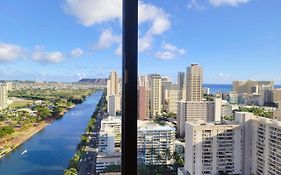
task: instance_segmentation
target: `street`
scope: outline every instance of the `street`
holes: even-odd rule
[[[78,167],[78,175],[95,175],[96,169],[97,147],[98,149],[98,138],[101,125],[101,120],[106,116],[101,109],[98,109],[99,112],[97,116],[96,121],[90,132],[84,135],[90,138],[89,142],[86,146],[86,151],[85,153],[80,160]]]

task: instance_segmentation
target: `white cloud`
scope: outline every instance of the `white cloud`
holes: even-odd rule
[[[195,9],[193,8],[200,10],[204,10],[205,8],[203,5],[199,4],[197,0],[190,0],[187,6],[188,9]]]
[[[3,43],[0,42],[0,62],[4,62],[13,60],[19,58],[23,58],[25,55],[24,49],[21,47],[15,44]]]
[[[142,37],[139,33],[138,43],[138,48],[139,52],[143,52],[147,50],[152,47],[153,42],[154,38],[156,35],[160,35],[170,29],[171,23],[169,19],[169,15],[163,10],[162,9],[150,4],[145,3],[141,1],[139,1],[138,21],[140,25],[144,23],[148,23],[149,27],[149,28]]]
[[[239,6],[239,5],[244,3],[244,4],[249,2],[251,0],[189,0],[188,5],[187,3],[187,8],[190,9],[205,10],[208,5],[208,4],[215,7],[226,6],[232,6],[234,7]]]
[[[36,46],[34,52],[32,53],[32,57],[35,61],[44,62],[57,63],[62,61],[64,57],[64,54],[58,51],[50,52],[48,52],[44,51],[44,47],[42,46]]]
[[[115,55],[120,56],[122,56],[122,44],[119,44],[119,45],[115,51]]]
[[[209,3],[214,6],[217,7],[225,5],[234,6],[238,6],[240,4],[247,3],[251,0],[209,0]]]
[[[177,56],[181,56],[185,54],[186,52],[186,50],[184,49],[180,49],[173,45],[168,43],[162,43],[161,48],[162,50],[155,53],[155,56],[160,59],[167,60],[173,59],[177,57]]]
[[[119,19],[120,21],[122,14],[122,1],[120,0],[66,0],[65,7],[66,12],[73,15],[77,18],[78,22],[85,26],[90,26],[94,24],[110,21],[115,19]]]
[[[167,31],[170,27],[171,23],[169,19],[168,14],[163,10],[162,9],[150,4],[145,3],[141,1],[139,3],[138,20],[140,25],[141,24],[145,22],[150,22],[151,24],[150,29],[149,29],[147,34],[156,35],[162,34],[163,32]]]
[[[122,17],[122,0],[65,0],[65,4],[64,4],[66,12],[73,15],[77,18],[78,22],[85,26],[91,26],[95,24],[117,20],[121,21]],[[171,23],[169,19],[169,15],[162,9],[151,4],[145,3],[143,1],[139,1],[139,11],[139,25],[145,24],[149,25],[147,31],[143,32],[145,34],[140,37],[139,47],[141,52],[142,52],[148,49],[152,46],[153,37],[156,35],[160,35],[170,29]],[[104,49],[110,47],[112,43],[116,43],[121,42],[121,37],[117,35],[112,35],[112,30],[106,30],[101,34],[97,48]]]
[[[98,49],[104,49],[108,48],[112,46],[112,44],[117,44],[121,43],[122,40],[120,35],[117,35],[113,34],[111,29],[107,29],[105,30],[104,30],[101,34],[99,38],[99,40],[95,47],[93,48]]]
[[[185,54],[185,50],[184,49],[180,49],[173,45],[172,44],[164,43],[163,45],[162,43],[162,48],[168,51],[174,52],[180,54],[181,55]]]
[[[145,36],[143,37],[139,37],[138,40],[138,52],[143,52],[149,49],[152,45],[153,40],[152,36]]]
[[[174,58],[175,56],[175,54],[171,52],[167,51],[159,51],[155,53],[155,56],[160,59],[165,60],[169,60]]]
[[[230,76],[231,75],[227,74],[221,72],[217,75],[222,79],[227,80]]]
[[[84,51],[80,48],[76,48],[72,50],[71,49],[70,55],[73,57],[81,57],[84,53]]]

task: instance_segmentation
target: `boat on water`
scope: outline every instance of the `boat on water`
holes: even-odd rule
[[[23,155],[28,152],[27,151],[27,150],[25,150],[20,154]]]

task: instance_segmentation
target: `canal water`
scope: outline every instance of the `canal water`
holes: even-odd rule
[[[92,114],[95,110],[96,106],[102,95],[102,92],[96,92],[88,97],[82,104],[79,104],[64,114],[64,116],[60,119],[55,121],[40,132],[39,132],[24,143],[15,150],[0,160],[0,175],[62,175],[64,170],[68,165],[69,160],[71,159],[74,154],[77,145],[80,141],[80,137],[83,133]],[[24,150],[28,150],[25,154],[21,155]]]

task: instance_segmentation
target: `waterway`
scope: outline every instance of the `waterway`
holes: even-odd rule
[[[102,95],[102,92],[96,92],[88,97],[83,103],[77,105],[73,108],[64,114],[64,116],[60,119],[55,121],[44,129],[36,134],[9,154],[0,160],[0,175],[62,175],[64,170],[68,165],[69,160],[71,159],[75,152],[76,146],[80,142],[80,138],[83,133],[92,114],[95,110],[97,104]],[[21,155],[24,150],[28,150],[25,154]]]

